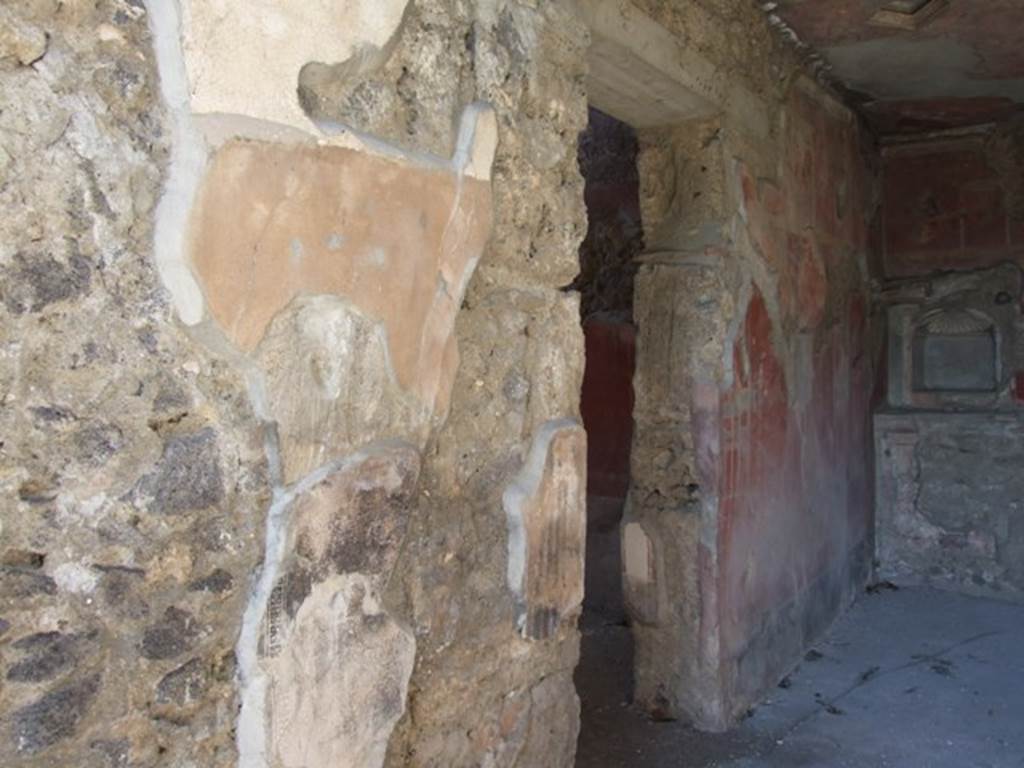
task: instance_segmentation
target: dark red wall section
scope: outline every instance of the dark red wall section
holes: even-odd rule
[[[588,438],[588,495],[624,498],[629,487],[630,454],[633,426],[633,396],[632,381],[634,366],[636,332],[632,324],[594,316],[585,321],[586,364],[581,396],[581,411]]]
[[[878,345],[867,324],[869,254],[876,217],[872,204],[874,180],[854,122],[799,95],[789,106],[778,177],[759,180],[742,165],[738,169],[749,239],[776,280],[753,285],[732,350],[732,377],[721,399],[717,598],[720,609],[723,658],[736,663],[736,685],[745,686],[761,675],[765,685],[800,653],[799,644],[813,641],[851,597],[864,577],[872,522],[872,480],[869,420]]]
[[[937,271],[985,267],[1009,260],[1024,264],[1024,218],[1013,214],[1013,195],[1023,189],[1024,165],[997,136],[978,136],[887,148],[884,158],[885,272],[888,277],[912,276]]]

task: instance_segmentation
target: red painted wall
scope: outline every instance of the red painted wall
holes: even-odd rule
[[[788,103],[777,178],[756,180],[742,163],[737,168],[750,241],[776,280],[754,285],[732,352],[734,375],[720,402],[720,440],[717,598],[720,612],[723,658],[735,660],[759,647],[769,659],[762,664],[764,676],[780,672],[771,654],[795,661],[792,634],[822,630],[857,586],[857,552],[865,552],[872,524],[872,479],[869,421],[877,347],[869,335],[865,270],[876,218],[870,206],[874,182],[856,124],[797,91]]]
[[[586,345],[586,363],[581,396],[581,413],[588,437],[588,495],[624,498],[629,487],[630,455],[633,427],[633,397],[632,380],[634,368],[636,330],[632,324],[594,316],[586,320],[583,325]]]
[[[1012,189],[1024,190],[1024,165],[1011,153],[1004,151],[998,137],[970,136],[964,138],[887,148],[884,157],[885,272],[888,277],[917,275],[939,270],[970,269],[989,266],[1008,260],[1024,264],[1024,214],[1012,215]]]

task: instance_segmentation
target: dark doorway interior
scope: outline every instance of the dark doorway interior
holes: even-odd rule
[[[633,398],[632,379],[634,366],[633,283],[637,256],[643,247],[637,162],[638,142],[632,127],[591,108],[588,127],[579,141],[579,165],[585,180],[588,232],[580,248],[580,273],[573,286],[581,295],[581,315],[586,341],[586,364],[580,408],[588,435],[588,508],[586,574],[581,657],[575,680],[582,707],[581,749],[597,711],[631,700],[632,642],[622,598],[619,526],[629,485]]]

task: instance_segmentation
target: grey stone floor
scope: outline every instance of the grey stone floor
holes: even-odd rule
[[[787,679],[788,687],[775,689],[734,732],[722,735],[701,734],[677,723],[651,723],[626,703],[630,681],[629,628],[592,610],[584,616],[583,658],[576,677],[584,711],[577,768],[685,768],[705,765],[723,768],[886,768],[1024,768],[1024,607],[919,588],[904,588],[863,595]]]

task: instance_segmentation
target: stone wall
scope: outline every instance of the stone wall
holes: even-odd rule
[[[421,512],[411,525],[405,554],[388,592],[418,638],[407,712],[392,738],[386,765],[420,766],[572,764],[579,707],[571,683],[579,646],[574,616],[558,617],[581,596],[570,588],[583,572],[546,570],[542,554],[565,555],[567,564],[581,566],[582,541],[559,533],[581,535],[585,480],[579,427],[551,432],[556,420],[577,418],[584,359],[577,297],[557,290],[570,282],[578,269],[577,248],[585,227],[581,180],[576,163],[575,142],[587,119],[583,83],[586,30],[570,15],[552,3],[468,3],[449,1],[412,3],[392,61],[353,90],[346,110],[364,104],[369,94],[399,93],[401,109],[412,110],[425,125],[376,107],[367,111],[367,128],[413,148],[429,148],[428,109],[449,89],[488,102],[496,112],[499,140],[492,178],[493,230],[455,322],[460,358],[447,422],[433,434],[424,453]],[[574,519],[543,514],[555,508],[531,501],[556,488],[572,492]],[[561,446],[551,463],[539,467],[546,445]],[[531,553],[519,571],[512,553]],[[450,127],[451,117],[429,119]],[[552,602],[530,603],[537,594]]]
[[[272,496],[262,430],[237,369],[192,340],[177,320],[153,259],[154,211],[165,181],[171,138],[145,9],[139,3],[61,3],[41,1],[5,5],[0,14],[0,202],[5,213],[0,228],[3,422],[0,641],[4,672],[0,692],[0,761],[5,765],[233,765],[237,663],[233,652],[249,586],[262,552],[263,514]]]
[[[273,4],[32,1],[0,9],[0,192],[4,205],[2,272],[5,514],[0,542],[1,761],[6,765],[570,765],[578,719],[571,677],[579,644],[574,619],[581,598],[585,438],[577,420],[583,349],[577,297],[557,290],[574,279],[584,218],[575,139],[585,123],[585,29],[569,12],[549,4],[428,0],[350,3],[341,9]]]
[[[971,130],[922,135],[891,143],[884,148],[885,277],[880,296],[889,313],[886,405],[875,417],[877,456],[877,524],[879,575],[899,583],[925,583],[972,593],[1020,600],[1020,529],[1015,478],[1020,469],[1019,414],[1024,397],[1021,296],[1021,268],[1024,264],[1024,127],[1019,119]]]
[[[685,717],[708,729],[726,728],[783,675],[850,600],[868,575],[872,545],[871,450],[868,414],[881,345],[870,325],[869,277],[877,212],[875,149],[852,115],[821,87],[804,76],[794,53],[780,46],[768,23],[744,3],[673,5],[650,2],[639,4],[684,40],[692,40],[724,82],[722,115],[640,133],[641,202],[646,245],[637,279],[635,314],[638,329],[633,483],[623,537],[626,600],[635,624],[637,699],[658,717]]]
[[[0,309],[4,511],[0,533],[0,761],[5,765],[161,766],[570,766],[579,719],[572,683],[582,582],[586,449],[577,414],[584,356],[578,296],[570,291],[585,223],[576,142],[586,123],[588,30],[570,4],[512,0],[367,0],[320,4],[28,0],[0,8]],[[641,134],[641,207],[650,257],[638,276],[638,422],[625,569],[647,669],[672,667],[664,690],[640,675],[640,699],[670,715],[686,709],[712,728],[732,720],[838,610],[855,584],[868,518],[861,415],[874,358],[863,297],[872,179],[855,123],[818,88],[797,78],[799,63],[757,8],[742,1],[682,3],[638,3],[714,69],[700,105],[717,104],[706,122]]]
[[[875,414],[878,575],[900,583],[926,583],[955,590],[1019,600],[1022,596],[1020,561],[1024,531],[1020,522],[1019,481],[1022,459],[1020,448],[1024,357],[1024,316],[1021,311],[1022,273],[1017,265],[1006,263],[991,268],[960,271],[888,281],[883,292],[889,318],[886,405]]]
[[[1024,512],[1022,508],[1024,449],[1024,427],[1020,410],[995,414],[922,412],[880,413],[874,418],[878,458],[878,576],[898,583],[925,584],[963,592],[1019,601],[1024,597]]]

